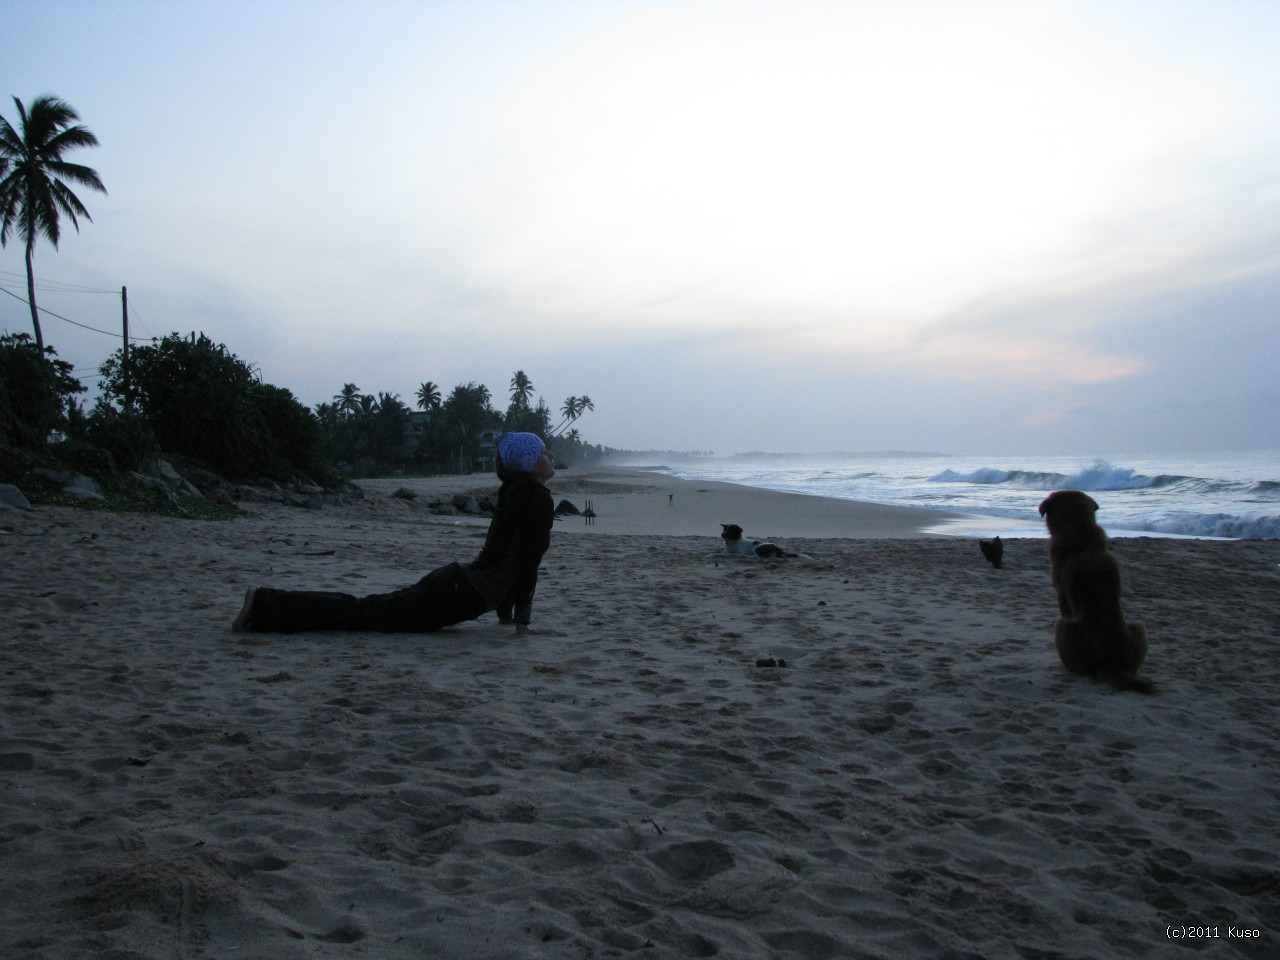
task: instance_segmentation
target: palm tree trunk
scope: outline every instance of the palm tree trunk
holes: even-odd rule
[[[44,346],[41,327],[38,317],[38,310],[36,302],[33,267],[33,250],[35,239],[34,231],[30,231],[28,238],[25,255],[28,291],[28,299],[34,328],[36,345],[40,356],[44,357]]]

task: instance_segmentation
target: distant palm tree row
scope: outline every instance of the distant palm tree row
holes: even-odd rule
[[[589,396],[568,396],[560,410],[561,419],[553,428],[551,410],[539,395],[534,403],[536,388],[526,373],[517,369],[510,381],[509,403],[504,414],[493,407],[493,396],[487,386],[473,381],[456,386],[443,400],[440,387],[431,381],[423,382],[415,394],[420,413],[415,413],[394,394],[365,395],[355,383],[346,383],[329,403],[319,403],[315,409],[329,457],[359,473],[384,468],[409,468],[429,472],[486,470],[495,434],[507,431],[528,431],[544,436],[562,461],[589,460],[603,451],[584,443],[573,424],[595,407]]]

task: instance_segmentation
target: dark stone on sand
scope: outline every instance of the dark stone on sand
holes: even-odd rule
[[[25,510],[31,510],[31,505],[21,490],[12,484],[0,483],[0,507],[8,507]]]

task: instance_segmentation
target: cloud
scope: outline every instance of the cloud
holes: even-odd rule
[[[855,314],[874,351],[886,330],[937,317],[979,297],[1098,258],[1097,235],[1109,224],[1154,216],[1199,150],[1228,127],[1233,105],[1205,77],[1140,58],[1052,6],[1001,3],[701,5],[647,5],[544,59],[481,129],[493,142],[492,162],[472,170],[455,195],[473,237],[462,266],[476,285],[501,288],[536,314],[541,303],[555,306],[544,322],[570,329],[740,329],[747,309],[785,325],[796,315]],[[1174,236],[1131,230],[1119,258],[1151,263],[1176,257],[1195,231],[1188,224]],[[835,346],[857,352],[858,338],[844,337]]]

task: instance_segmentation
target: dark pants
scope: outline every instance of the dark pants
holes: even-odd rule
[[[256,632],[368,631],[373,632],[428,632],[481,616],[490,608],[487,600],[472,587],[460,564],[452,563],[434,571],[413,585],[388,593],[359,597],[339,592],[299,591],[259,588],[255,591],[247,629]]]

